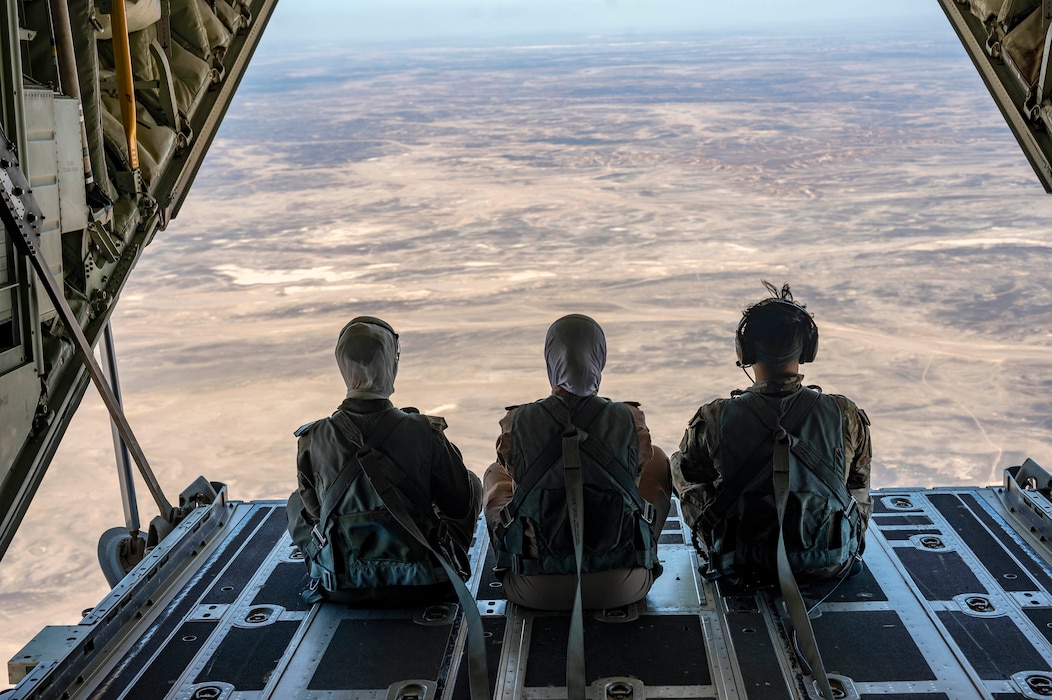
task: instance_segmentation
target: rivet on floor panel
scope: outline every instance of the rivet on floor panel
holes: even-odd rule
[[[634,689],[630,684],[623,682],[615,682],[608,685],[605,690],[606,700],[627,700],[634,697]]]

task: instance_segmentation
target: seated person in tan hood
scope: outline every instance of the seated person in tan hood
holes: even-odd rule
[[[480,508],[481,486],[478,477],[466,470],[459,451],[443,434],[446,424],[443,418],[421,415],[413,408],[397,409],[390,401],[399,360],[398,334],[383,320],[366,316],[355,318],[340,331],[335,356],[347,387],[346,398],[333,415],[301,427],[295,434],[299,437],[297,462],[298,490],[290,496],[288,508],[289,530],[305,557],[313,583],[305,595],[308,600],[331,599],[349,603],[417,605],[450,595],[450,580],[426,548],[398,524],[360,464],[370,449],[385,457],[375,462],[383,467],[386,477],[404,496],[410,516],[434,547],[450,555],[467,576],[467,552]]]
[[[509,600],[528,607],[549,610],[567,610],[574,607],[578,548],[581,554],[581,592],[584,608],[616,608],[644,598],[659,573],[657,542],[670,506],[671,483],[668,457],[652,444],[642,411],[636,403],[620,403],[596,396],[606,360],[606,339],[600,326],[591,318],[576,314],[558,319],[548,330],[544,349],[552,395],[533,403],[511,407],[500,422],[501,434],[497,442],[497,460],[485,472],[485,512],[497,558],[498,572]]]

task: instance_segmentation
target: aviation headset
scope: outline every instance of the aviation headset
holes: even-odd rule
[[[791,300],[776,297],[763,300],[747,308],[738,324],[735,336],[735,343],[738,365],[744,367],[756,364],[759,354],[764,354],[765,362],[775,365],[783,364],[796,358],[802,364],[814,361],[817,354],[819,336],[817,327],[811,315],[805,307]],[[780,356],[770,356],[758,350],[749,333],[750,323],[758,312],[778,309],[791,318],[804,330],[801,348]]]

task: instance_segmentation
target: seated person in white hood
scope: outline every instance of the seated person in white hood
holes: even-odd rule
[[[644,598],[661,570],[657,560],[657,542],[669,509],[672,489],[668,457],[653,444],[639,404],[615,402],[596,396],[606,360],[606,340],[601,328],[592,318],[576,314],[558,319],[547,331],[544,352],[552,394],[537,402],[508,408],[497,444],[497,460],[485,472],[485,512],[497,558],[498,572],[509,600],[535,609],[573,610],[577,593],[577,572],[580,565],[583,608],[616,608]],[[576,518],[582,527],[572,527]]]
[[[445,419],[419,414],[414,408],[398,409],[390,402],[399,359],[398,335],[384,320],[362,316],[354,319],[341,330],[336,348],[336,358],[347,387],[346,398],[333,415],[301,427],[295,434],[299,437],[297,464],[299,489],[290,496],[288,508],[289,530],[305,557],[313,583],[304,596],[310,602],[322,599],[365,605],[419,605],[450,596],[452,588],[446,573],[424,546],[398,523],[364,469],[361,461],[371,456],[367,469],[382,469],[382,474],[400,493],[405,509],[434,548],[443,553],[467,578],[467,552],[480,509],[481,487],[478,477],[466,470],[459,450],[444,437]]]

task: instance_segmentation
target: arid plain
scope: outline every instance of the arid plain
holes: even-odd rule
[[[602,394],[642,402],[656,442],[672,452],[697,404],[749,383],[734,363],[733,332],[743,306],[765,295],[759,279],[790,283],[821,328],[820,353],[806,380],[854,398],[873,419],[874,487],[999,483],[1001,470],[1030,456],[1052,468],[1052,291],[1049,287],[1052,207],[949,27],[937,36],[801,37],[686,37],[481,48],[260,53],[179,216],[145,251],[113,319],[128,418],[172,497],[199,474],[228,483],[232,499],[283,499],[294,486],[294,428],[334,410],[344,391],[331,353],[339,327],[357,313],[383,316],[401,332],[403,351],[395,402],[445,416],[470,468],[480,473],[490,462],[501,407],[542,397],[548,391],[541,352],[546,325],[565,312],[590,313],[606,328],[610,354]],[[94,555],[98,534],[123,522],[108,423],[97,396],[89,392],[10,551],[0,566],[0,655],[9,659],[43,624],[72,624],[106,592]],[[139,489],[144,520],[151,516],[145,490]]]

